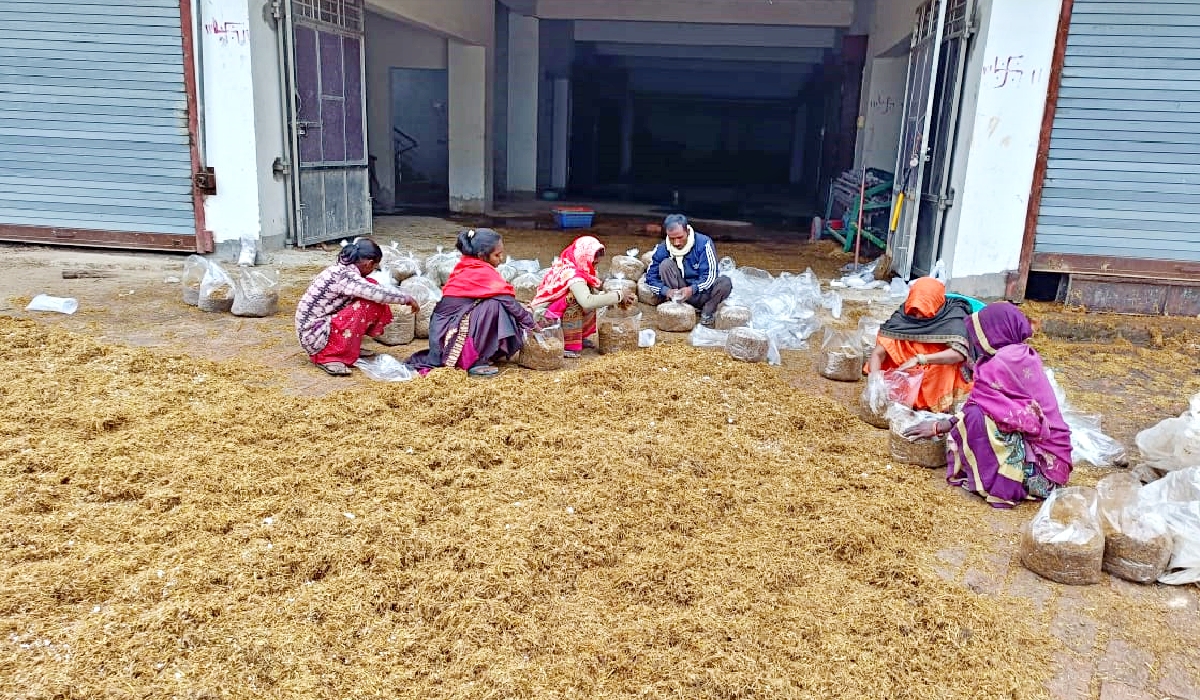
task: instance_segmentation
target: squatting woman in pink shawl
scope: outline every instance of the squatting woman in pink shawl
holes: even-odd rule
[[[985,498],[992,507],[1009,508],[1022,500],[1046,498],[1052,490],[1068,483],[1072,465],[1070,431],[1063,418],[1038,353],[1024,342],[1032,336],[1031,322],[1014,306],[1007,303],[991,304],[969,318],[966,325],[975,365],[974,385],[961,412],[950,420],[922,424],[909,431],[914,436],[947,435],[948,482]]]

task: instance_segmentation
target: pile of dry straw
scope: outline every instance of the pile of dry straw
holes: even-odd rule
[[[0,367],[11,380],[0,387],[0,696],[126,698],[877,697],[1040,697],[1049,644],[1021,623],[1033,615],[1021,602],[982,598],[932,572],[933,553],[947,534],[978,527],[981,506],[932,488],[923,469],[884,469],[883,440],[839,405],[789,389],[769,370],[675,346],[601,358],[581,368],[547,375],[517,371],[490,382],[447,371],[402,386],[365,384],[321,399],[291,397],[263,387],[263,372],[110,346],[25,322],[0,319]]]

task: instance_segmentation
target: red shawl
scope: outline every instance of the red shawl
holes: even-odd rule
[[[443,296],[478,299],[492,298],[498,296],[515,296],[515,291],[512,285],[505,281],[497,269],[484,260],[469,256],[463,256],[452,271],[442,291]]]

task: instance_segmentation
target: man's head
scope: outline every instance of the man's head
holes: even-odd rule
[[[688,220],[683,214],[672,214],[665,218],[663,227],[667,238],[671,245],[677,248],[681,248],[686,244],[688,233]]]

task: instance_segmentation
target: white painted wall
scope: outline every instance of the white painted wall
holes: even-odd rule
[[[869,62],[871,66],[868,78],[864,124],[860,139],[861,149],[860,165],[870,168],[878,168],[890,172],[894,171],[901,133],[905,85],[908,60],[904,58],[877,58]]]
[[[967,97],[953,176],[956,202],[947,215],[947,235],[942,247],[953,286],[985,296],[1002,296],[1007,272],[1017,269],[1047,92],[1061,0],[983,0],[980,10],[983,25],[968,67]]]
[[[391,194],[395,188],[394,176],[395,160],[392,142],[393,107],[390,72],[395,68],[445,69],[447,65],[447,40],[443,37],[379,14],[368,12],[366,16],[366,56],[368,152],[377,158],[376,174],[381,186]]]
[[[280,82],[280,62],[275,24],[262,12],[260,3],[250,0],[249,5],[251,60],[254,89],[254,111],[258,181],[260,235],[262,246],[267,249],[278,249],[284,246],[288,231],[288,183],[286,178],[274,176],[273,167],[276,158],[283,158],[287,151],[287,130],[282,98],[283,88]]]
[[[904,75],[899,78],[899,88],[895,87],[894,74],[880,79],[874,76],[874,59],[885,58],[907,58],[907,40],[911,33],[917,8],[925,0],[880,0],[875,2],[861,2],[856,9],[855,27],[869,26],[869,32],[866,63],[864,67],[860,100],[859,115],[864,118],[864,126],[868,117],[872,95],[878,91],[891,92],[898,90],[903,94],[904,86]],[[859,130],[856,146],[856,165],[860,166],[864,163],[866,128]],[[890,171],[894,169],[894,162],[884,168]],[[870,16],[869,21],[864,18],[868,12]]]
[[[450,207],[453,212],[484,213],[491,205],[487,130],[488,124],[487,96],[488,51],[485,47],[464,44],[451,41],[448,47],[449,87]]]
[[[510,12],[508,19],[507,162],[507,187],[511,192],[527,194],[534,193],[537,188],[538,102],[540,76],[539,19]]]
[[[218,193],[205,199],[206,224],[217,244],[239,240],[243,237],[260,238],[259,206],[260,196],[254,101],[247,98],[254,95],[249,10],[247,0],[202,0],[199,9],[202,30],[197,38],[201,45],[202,114],[205,137],[205,164],[216,169]]]

